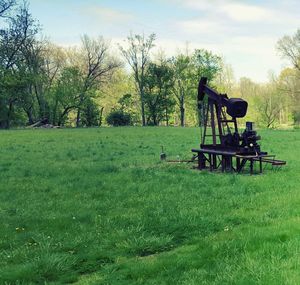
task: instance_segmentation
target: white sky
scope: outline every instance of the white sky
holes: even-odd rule
[[[38,19],[42,25],[44,34],[53,41],[64,46],[69,45],[79,44],[81,35],[85,33],[92,36],[102,35],[114,43],[121,43],[130,32],[149,34],[153,32],[157,34],[156,49],[163,48],[167,55],[175,55],[179,49],[184,50],[187,42],[190,49],[199,48],[205,48],[224,57],[227,63],[231,64],[237,79],[244,76],[259,82],[267,81],[269,72],[273,71],[278,74],[287,63],[282,60],[276,50],[276,44],[279,38],[286,34],[293,35],[300,26],[300,1],[292,0],[243,1],[225,0],[151,0],[57,0],[30,0],[30,6],[34,17]]]

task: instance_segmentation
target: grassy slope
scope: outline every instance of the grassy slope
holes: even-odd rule
[[[190,149],[197,146],[199,129],[159,128],[104,128],[102,129],[9,131],[0,133],[0,226],[0,284],[58,284],[74,282],[79,285],[98,284],[300,284],[300,209],[299,174],[300,162],[300,131],[268,131],[260,132],[263,137],[263,149],[277,154],[288,161],[288,166],[280,171],[267,171],[261,176],[218,174],[194,171],[185,165],[172,165],[159,162],[160,145],[166,145],[168,154],[190,158]]]

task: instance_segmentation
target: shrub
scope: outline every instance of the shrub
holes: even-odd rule
[[[106,120],[109,125],[116,126],[126,126],[131,124],[131,118],[130,114],[124,113],[124,112],[120,110],[115,110],[117,111],[113,111],[107,116]]]

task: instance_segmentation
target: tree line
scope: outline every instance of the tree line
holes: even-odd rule
[[[293,35],[284,37],[278,41],[277,48],[281,55],[289,60],[291,66],[282,70],[279,76],[271,75],[268,83],[258,84],[247,78],[235,81],[232,69],[220,56],[204,49],[198,49],[191,51],[187,48],[174,56],[168,57],[161,51],[154,53],[156,34],[150,36],[130,34],[125,41],[114,47],[102,37],[92,38],[87,35],[81,36],[81,46],[66,48],[56,45],[42,36],[40,24],[31,14],[27,3],[14,0],[0,0],[0,16],[1,20],[0,43],[0,128],[31,126],[39,123],[57,126],[91,127],[105,124],[116,125],[178,125],[182,126],[199,124],[196,101],[197,84],[200,76],[206,76],[213,87],[223,93],[228,93],[230,97],[242,97],[250,103],[249,117],[262,126],[271,128],[280,125],[298,125],[300,121],[300,29]]]

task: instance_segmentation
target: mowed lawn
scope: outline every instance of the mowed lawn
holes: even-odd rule
[[[80,285],[113,284],[187,284],[300,284],[300,131],[260,131],[262,138],[262,148],[288,161],[288,165],[279,171],[266,169],[263,175],[212,174],[191,169],[191,165],[162,163],[158,158],[163,144],[170,158],[191,158],[190,148],[197,147],[200,135],[198,128],[123,128],[0,131],[0,284],[65,284],[72,283]]]

